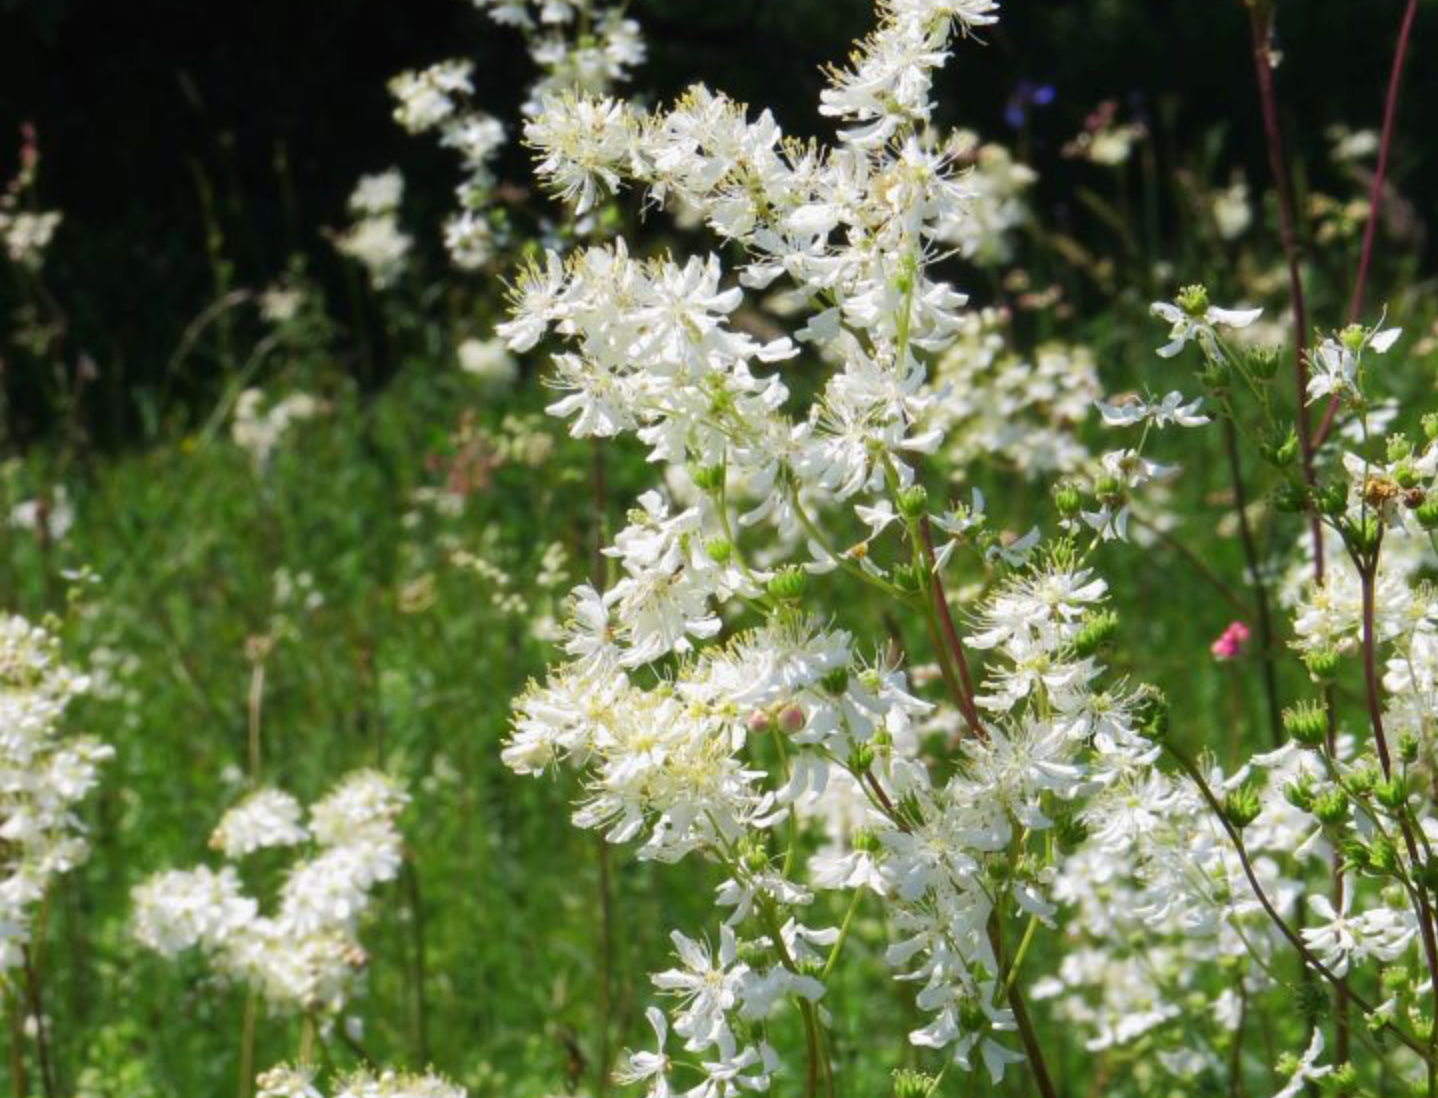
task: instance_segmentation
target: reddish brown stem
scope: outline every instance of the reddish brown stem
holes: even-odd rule
[[[948,647],[958,670],[962,690],[959,702],[962,715],[975,736],[981,740],[987,740],[988,736],[980,720],[975,703],[975,689],[962,643],[952,616],[937,565],[937,560],[929,521],[926,515],[919,522],[922,543],[931,578],[931,590],[936,612]]]
[[[1400,26],[1386,93],[1377,162],[1369,192],[1369,206],[1358,266],[1347,312],[1347,323],[1357,323],[1363,308],[1367,277],[1370,268],[1380,216],[1403,73],[1413,25],[1416,19],[1417,0],[1408,0]],[[1335,396],[1330,399],[1314,438],[1315,447],[1320,446],[1331,428],[1340,405],[1339,399]]]

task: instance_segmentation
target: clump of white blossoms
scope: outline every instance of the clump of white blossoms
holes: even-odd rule
[[[279,1008],[331,1017],[342,1008],[367,958],[357,935],[377,886],[396,878],[403,860],[403,839],[395,822],[409,799],[398,783],[375,771],[361,770],[344,777],[306,813],[292,796],[276,789],[257,789],[225,814],[210,841],[231,865],[159,872],[135,888],[133,930],[138,942],[168,958],[199,947],[225,977],[254,988]],[[244,891],[238,864],[259,851],[294,847],[305,852],[291,864],[271,912]]]
[[[90,737],[66,737],[61,729],[69,703],[91,689],[88,677],[69,668],[61,659],[57,638],[44,629],[14,615],[0,618],[0,985],[7,985],[13,971],[22,966],[35,930],[33,916],[57,877],[73,870],[87,858],[88,843],[76,809],[96,785],[101,765],[113,756],[112,748]]]
[[[33,129],[27,125],[22,128],[24,143],[21,151],[19,172],[0,193],[0,241],[10,262],[25,270],[36,271],[42,266],[45,254],[63,218],[61,211],[36,209],[35,192],[40,158]]]
[[[392,1070],[372,1071],[357,1071],[338,1079],[328,1093],[331,1098],[467,1098],[467,1091],[437,1075],[400,1073]],[[316,1073],[309,1067],[292,1067],[282,1065],[264,1073],[257,1079],[257,1098],[325,1098],[326,1092],[315,1081]]]
[[[576,588],[563,663],[521,697],[504,761],[521,774],[573,765],[587,789],[573,820],[660,862],[700,856],[723,867],[718,926],[699,936],[675,930],[676,966],[653,977],[671,1007],[649,1013],[658,1048],[629,1055],[618,1075],[655,1096],[676,1093],[671,1075],[699,1073],[695,1096],[766,1088],[786,1061],[769,1036],[776,1011],[791,1003],[804,1022],[804,1092],[835,1093],[825,998],[848,928],[816,924],[820,891],[876,898],[891,929],[887,960],[927,1018],[909,1040],[966,1069],[981,1065],[996,1080],[1025,1056],[1043,1094],[1056,1093],[1023,1001],[1019,967],[1037,926],[1054,923],[1061,850],[1053,834],[1089,797],[1147,770],[1158,752],[1143,733],[1160,723],[1162,706],[1151,693],[1108,680],[1100,653],[1118,625],[1090,557],[1123,506],[1117,498],[1158,469],[1132,450],[1104,459],[1121,478],[1110,517],[1081,521],[1078,491],[1069,489],[1059,509],[1071,532],[1053,541],[1004,537],[974,505],[931,509],[918,462],[942,451],[955,415],[930,377],[930,363],[973,328],[963,297],[932,270],[969,204],[968,176],[930,126],[932,77],[958,38],[996,21],[988,0],[883,0],[878,29],[831,79],[820,109],[841,125],[834,147],[790,141],[767,112],[757,115],[702,86],[650,114],[613,99],[572,94],[553,97],[525,131],[551,189],[584,212],[624,185],[642,186],[652,201],[697,212],[718,236],[747,253],[735,286],[718,258],[635,257],[624,240],[537,262],[520,275],[505,336],[517,352],[555,335],[568,346],[553,356],[554,413],[580,438],[636,434],[679,490],[645,492],[608,549],[620,576],[610,589]],[[928,635],[945,696],[922,699],[894,659],[895,636],[866,642],[804,607],[820,576],[837,571],[880,592]],[[748,288],[765,291],[785,279],[806,314],[791,336],[759,340],[731,324]],[[944,590],[944,574],[976,560],[990,584],[966,642]],[[834,367],[803,414],[775,367],[807,349]],[[1054,377],[1050,397],[1077,419],[1097,394],[1086,381]],[[950,727],[955,750],[939,761],[919,751],[920,728]],[[827,844],[806,860],[801,836],[818,822]],[[1052,468],[1080,462],[1067,453],[1030,460]]]
[[[327,410],[327,405],[317,397],[304,393],[290,394],[266,406],[266,394],[259,388],[246,388],[236,399],[231,428],[231,440],[248,454],[256,470],[262,473],[267,470],[277,448],[295,424],[320,416]]]
[[[420,70],[407,70],[389,81],[389,90],[396,101],[395,120],[410,134],[438,132],[441,144],[459,154],[465,175],[455,191],[459,211],[447,218],[443,241],[455,265],[468,271],[485,266],[509,240],[506,217],[498,210],[493,160],[508,138],[503,122],[474,106],[473,63],[453,58]],[[604,94],[625,80],[645,56],[637,22],[625,16],[624,5],[604,5],[588,0],[475,0],[475,5],[497,23],[520,31],[539,75],[529,89],[522,111],[527,117],[539,114],[547,97],[564,92]]]
[[[355,221],[333,239],[335,246],[340,253],[356,261],[364,268],[373,287],[378,290],[386,289],[395,283],[406,268],[413,240],[400,226],[399,213],[404,191],[404,178],[397,169],[362,177],[349,198],[348,207]]]

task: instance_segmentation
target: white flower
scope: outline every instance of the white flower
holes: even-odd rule
[[[615,1080],[625,1085],[647,1082],[649,1087],[645,1098],[670,1098],[673,1092],[668,1080],[671,1062],[664,1050],[667,1038],[668,1026],[663,1012],[652,1006],[646,1009],[645,1015],[655,1035],[656,1052],[641,1052],[625,1051],[623,1064],[615,1071]]]
[[[1240,329],[1252,324],[1262,313],[1262,309],[1232,310],[1207,305],[1204,301],[1202,310],[1190,311],[1177,304],[1156,301],[1151,307],[1152,314],[1171,325],[1170,341],[1156,352],[1163,358],[1176,356],[1190,341],[1197,340],[1208,355],[1216,354],[1217,346],[1216,327]]]
[[[1304,1091],[1308,1084],[1328,1076],[1333,1070],[1332,1066],[1318,1066],[1317,1061],[1326,1047],[1321,1029],[1315,1028],[1309,1045],[1288,1082],[1280,1091],[1275,1094],[1273,1098],[1293,1098]]]
[[[696,1051],[718,1043],[730,1033],[725,1015],[739,1004],[741,990],[750,971],[747,965],[737,962],[737,943],[733,929],[726,925],[720,927],[720,947],[716,955],[709,944],[693,940],[675,930],[671,936],[683,967],[656,974],[652,979],[656,986],[679,997],[682,1006],[675,1020],[675,1032],[686,1038],[686,1049]]]

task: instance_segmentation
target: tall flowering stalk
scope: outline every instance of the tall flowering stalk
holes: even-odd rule
[[[981,497],[956,508],[931,509],[918,462],[941,447],[952,414],[928,379],[928,363],[965,331],[964,299],[932,267],[970,209],[952,143],[931,131],[931,80],[957,40],[997,20],[988,0],[885,0],[878,28],[831,78],[819,109],[842,127],[832,148],[788,140],[776,125],[700,85],[667,110],[645,113],[614,99],[571,93],[550,97],[526,130],[542,176],[581,216],[625,184],[644,188],[652,201],[692,211],[747,256],[734,286],[717,258],[636,257],[623,239],[531,265],[515,286],[513,319],[500,329],[516,352],[554,334],[569,345],[554,356],[555,404],[576,437],[636,436],[669,472],[670,492],[647,491],[606,553],[619,564],[617,584],[576,589],[564,663],[521,698],[504,761],[523,774],[567,763],[582,773],[586,789],[574,821],[659,862],[699,856],[722,867],[717,931],[673,934],[677,964],[653,978],[671,1009],[649,1011],[658,1049],[630,1055],[620,1077],[664,1096],[680,1084],[697,1097],[765,1087],[786,1061],[770,1039],[773,1017],[788,1002],[802,1021],[804,1092],[837,1092],[825,998],[856,908],[870,894],[891,929],[887,961],[929,1019],[909,1040],[997,1078],[1026,1058],[1042,1093],[1057,1093],[1021,993],[1020,966],[1038,926],[1053,924],[1058,837],[1084,800],[1150,765],[1158,752],[1141,731],[1160,718],[1155,697],[1106,681],[1100,651],[1117,626],[1089,557],[1101,541],[1123,533],[1129,492],[1161,470],[1134,450],[1107,455],[1093,511],[1070,489],[1060,507],[1066,533],[1043,545],[1039,531],[1007,541],[987,524]],[[869,586],[928,633],[946,697],[922,699],[883,643],[864,644],[808,607],[812,578],[840,571]],[[761,341],[733,324],[746,290],[767,290],[786,278],[807,312],[793,335]],[[945,590],[944,573],[970,554],[995,577],[966,641]],[[807,349],[834,367],[804,415],[775,367]],[[963,733],[942,767],[920,749],[920,733],[956,717]],[[815,894],[849,892],[849,915],[839,927],[814,925]],[[1152,412],[1165,423],[1200,417],[1188,406]],[[806,857],[806,837],[824,827],[820,853]],[[908,1092],[933,1085],[933,1077],[903,1077]]]

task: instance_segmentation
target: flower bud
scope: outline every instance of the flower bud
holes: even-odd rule
[[[1310,652],[1304,658],[1305,665],[1314,681],[1321,684],[1332,683],[1336,678],[1340,660],[1338,652],[1332,648]]]
[[[1312,812],[1314,801],[1314,796],[1311,779],[1308,774],[1302,774],[1296,779],[1284,786],[1284,798],[1294,807],[1304,812]]]
[[[1392,873],[1398,868],[1399,858],[1397,849],[1392,841],[1382,836],[1375,836],[1371,841],[1369,847],[1369,864],[1374,871],[1385,874]]]
[[[1225,814],[1234,827],[1241,830],[1253,823],[1261,813],[1262,806],[1258,793],[1250,786],[1244,785],[1231,791],[1226,795],[1224,805]]]
[[[732,557],[733,549],[731,542],[727,539],[722,537],[715,537],[708,540],[705,544],[705,550],[710,559],[719,564],[727,563]]]
[[[1397,753],[1400,761],[1408,766],[1416,763],[1419,754],[1420,744],[1416,736],[1409,732],[1405,732],[1400,737],[1397,744]]]
[[[1296,460],[1299,449],[1299,443],[1296,433],[1290,428],[1286,433],[1278,436],[1263,445],[1263,451],[1265,458],[1278,468],[1286,468],[1292,465]]]
[[[722,465],[716,465],[690,466],[689,471],[690,476],[696,486],[705,493],[714,493],[724,486],[726,472]]]
[[[1387,436],[1386,443],[1386,460],[1390,463],[1398,462],[1411,456],[1413,452],[1413,444],[1405,435],[1398,433]]]
[[[1269,347],[1254,348],[1248,353],[1247,360],[1249,371],[1257,380],[1267,381],[1273,379],[1277,373],[1280,361],[1280,354],[1277,348]]]
[[[1107,644],[1118,631],[1118,615],[1112,611],[1105,610],[1090,615],[1084,622],[1071,642],[1071,646],[1075,655],[1081,659],[1091,656]]]
[[[1438,529],[1438,494],[1427,499],[1414,511],[1414,515],[1421,526],[1426,530]]]
[[[1054,500],[1055,506],[1060,515],[1065,518],[1072,518],[1080,511],[1082,504],[1082,495],[1078,488],[1071,483],[1063,483],[1055,487],[1054,494]]]
[[[934,1076],[911,1069],[898,1069],[893,1072],[893,1098],[927,1098],[936,1088],[938,1080]]]
[[[1277,486],[1272,493],[1272,502],[1276,510],[1282,513],[1295,514],[1303,511],[1307,504],[1307,496],[1305,491],[1300,485],[1290,482],[1284,482]]]
[[[798,704],[791,702],[783,707],[778,714],[777,723],[780,730],[786,734],[791,735],[795,734],[802,730],[806,723],[807,719],[805,712]]]
[[[869,743],[855,745],[849,753],[848,764],[850,770],[857,774],[863,774],[871,768],[875,757],[874,747]]]
[[[1403,490],[1410,490],[1418,486],[1420,479],[1416,471],[1408,460],[1404,459],[1399,461],[1395,466],[1392,472],[1393,481]]]
[[[1348,818],[1348,800],[1340,789],[1329,789],[1313,798],[1312,813],[1325,826],[1337,826],[1346,822]]]
[[[781,601],[796,601],[802,597],[806,584],[807,576],[800,568],[791,566],[782,569],[767,582],[767,591],[773,597]]]
[[[1376,801],[1382,806],[1392,811],[1398,811],[1406,806],[1408,799],[1407,783],[1401,775],[1396,774],[1389,778],[1378,782],[1374,786],[1373,794]]]
[[[1284,729],[1291,738],[1304,746],[1317,747],[1325,742],[1327,735],[1327,717],[1324,709],[1312,702],[1285,709],[1282,716]]]
[[[1438,440],[1438,413],[1428,413],[1423,416],[1421,422],[1425,437],[1430,441]]]
[[[755,709],[745,721],[746,730],[755,735],[761,735],[771,730],[773,724],[770,716],[762,710]]]
[[[920,484],[915,484],[908,487],[900,489],[897,495],[897,504],[900,515],[907,520],[916,519],[927,511],[928,494],[926,488]]]
[[[1347,488],[1344,484],[1335,482],[1324,485],[1318,490],[1316,501],[1318,508],[1321,513],[1330,517],[1336,517],[1342,514],[1347,506]]]

